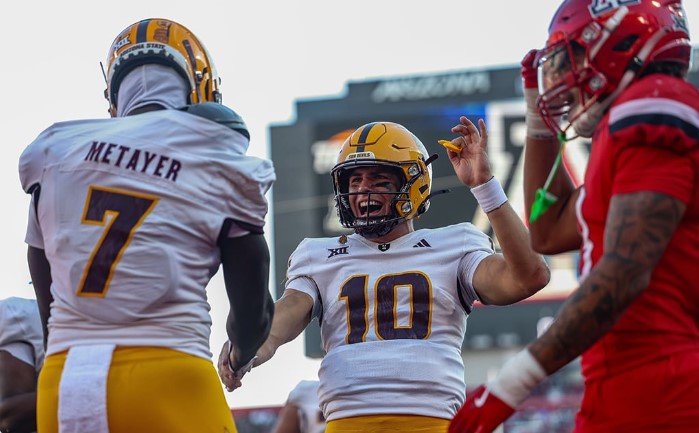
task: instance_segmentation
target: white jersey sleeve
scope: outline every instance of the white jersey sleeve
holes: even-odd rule
[[[35,205],[33,200],[31,200],[29,208],[27,228],[25,236],[25,243],[30,246],[41,249],[44,249],[43,238],[37,217]]]
[[[314,305],[311,314],[311,319],[318,318],[322,313],[322,300],[320,296],[320,291],[311,273],[307,272],[307,268],[311,263],[308,259],[308,247],[313,240],[309,238],[305,238],[297,247],[291,255],[288,261],[287,278],[285,282],[285,289],[293,289],[307,294],[313,299]]]
[[[288,395],[287,403],[296,407],[298,411],[298,416],[300,424],[300,433],[323,433],[325,430],[325,420],[320,409],[317,392],[318,392],[319,381],[311,380],[301,380]]]
[[[44,360],[44,345],[42,325],[36,300],[13,297],[0,301],[0,350],[6,351],[16,358],[34,367],[36,371],[40,370]]]
[[[461,349],[466,329],[466,317],[475,298],[472,288],[464,287],[462,259],[475,254],[474,266],[493,251],[491,240],[471,224],[465,223],[439,229],[422,229],[408,234],[388,244],[379,245],[356,235],[336,238],[308,239],[302,242],[292,255],[287,276],[289,288],[300,277],[312,279],[316,286],[300,285],[320,306],[317,316],[320,322],[323,347],[327,354],[321,364],[319,393],[321,406],[328,420],[353,416],[377,414],[416,414],[450,419],[463,403],[465,388]]]
[[[66,122],[53,125],[24,150],[19,163],[20,178],[23,188],[34,197],[39,230],[28,228],[27,242],[37,243],[28,233],[39,233],[52,270],[52,293],[54,297],[49,324],[48,353],[62,351],[78,343],[165,346],[209,359],[210,311],[205,288],[220,266],[219,239],[230,232],[231,223],[253,233],[262,233],[268,208],[266,194],[275,178],[271,161],[245,155],[249,140],[240,133],[202,117],[174,110],[163,110],[122,118]]]

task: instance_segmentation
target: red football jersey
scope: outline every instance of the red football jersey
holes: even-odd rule
[[[650,285],[627,310],[609,333],[586,352],[582,359],[583,373],[588,381],[616,374],[653,361],[672,353],[699,349],[699,280],[696,276],[699,265],[699,91],[686,81],[664,75],[651,75],[631,85],[614,103],[600,124],[592,140],[592,149],[585,177],[584,187],[577,204],[578,225],[584,240],[581,249],[581,273],[584,277],[602,256],[604,231],[610,200],[613,195],[645,191],[654,191],[675,197],[687,205],[686,213],[652,275]]]

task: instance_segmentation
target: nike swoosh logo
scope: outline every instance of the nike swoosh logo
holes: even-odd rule
[[[483,394],[474,401],[474,403],[475,407],[482,408],[490,393],[490,389],[486,388]]]

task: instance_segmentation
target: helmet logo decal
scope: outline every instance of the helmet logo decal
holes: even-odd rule
[[[595,17],[608,12],[612,10],[626,5],[639,4],[642,0],[593,0],[589,7],[590,12],[594,18]]]
[[[117,51],[122,47],[131,43],[130,38],[129,40],[129,35],[126,35],[125,37],[121,39],[114,43],[113,47],[113,51]]]
[[[368,158],[373,159],[375,159],[375,156],[373,152],[358,152],[356,153],[352,153],[347,155],[346,160],[364,159]]]
[[[165,49],[165,45],[156,43],[152,43],[139,43],[127,49],[120,54],[120,57],[124,57],[125,55],[135,51],[138,51],[146,49],[150,49],[163,50]]]
[[[170,34],[170,23],[166,21],[162,21],[158,23],[159,27],[154,30],[153,39],[160,42],[166,44],[169,42]]]
[[[673,14],[672,15],[672,19],[674,24],[673,27],[674,30],[680,30],[689,33],[689,28],[687,20],[681,8],[678,10],[676,9],[672,10]]]

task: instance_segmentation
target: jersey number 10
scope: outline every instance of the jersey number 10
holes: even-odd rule
[[[375,296],[374,305],[375,330],[378,338],[382,340],[405,339],[427,339],[430,334],[432,303],[431,283],[425,274],[418,272],[407,272],[407,273],[383,275],[377,281],[373,292]],[[341,288],[339,298],[345,301],[348,323],[348,332],[345,339],[348,344],[358,343],[365,341],[369,326],[368,319],[368,292],[367,287],[368,275],[357,275],[348,279]],[[398,315],[399,298],[398,293],[400,289],[407,289],[409,293],[409,319],[407,325],[400,325]]]

